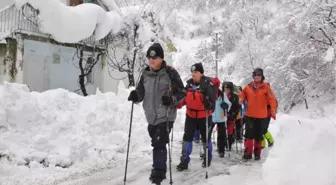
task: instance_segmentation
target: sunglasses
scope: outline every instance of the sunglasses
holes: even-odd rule
[[[160,57],[156,56],[151,57],[153,56],[148,56],[147,58],[148,60],[153,59],[154,60],[159,58]]]
[[[262,74],[257,73],[253,73],[253,76],[262,76]]]

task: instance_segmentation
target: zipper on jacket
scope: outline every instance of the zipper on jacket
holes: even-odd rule
[[[155,103],[156,101],[156,97],[155,99],[156,96],[154,94],[155,93],[156,83],[158,77],[157,75],[154,79],[153,89],[153,97],[154,95],[153,99],[153,106],[155,114],[156,115],[157,115]]]

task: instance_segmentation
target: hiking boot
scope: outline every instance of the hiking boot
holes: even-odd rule
[[[226,153],[219,152],[219,156],[220,158],[224,158],[225,154]]]
[[[255,150],[254,148],[254,154],[255,160],[260,160],[261,151],[258,151],[260,150],[256,148]]]
[[[205,168],[206,167],[206,163],[205,165],[206,161],[205,157],[203,158],[202,167]],[[208,168],[211,164],[211,161],[212,160],[208,159]]]
[[[246,152],[243,156],[243,159],[248,160],[252,159],[252,154],[246,154]]]
[[[154,184],[161,184],[162,180],[166,178],[166,172],[164,170],[160,170],[152,169],[151,174],[149,178],[150,181]]]
[[[177,170],[179,171],[183,171],[188,169],[188,163],[184,163],[182,162],[178,165],[177,166]]]
[[[149,180],[151,180],[152,182],[153,177],[151,176],[150,175]],[[164,175],[162,179],[162,180],[166,179],[166,175]]]
[[[159,185],[161,185],[162,179],[156,178],[152,178],[151,180],[152,184]]]

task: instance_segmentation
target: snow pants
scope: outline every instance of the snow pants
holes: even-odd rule
[[[273,136],[272,135],[268,130],[269,125],[271,120],[271,117],[268,117],[266,122],[265,123],[263,134],[262,143],[262,147],[263,149],[266,145],[266,142],[268,142],[268,144],[273,144],[274,142]]]
[[[157,125],[148,125],[148,131],[149,135],[151,138],[151,144],[153,148],[153,163],[152,167],[151,177],[164,179],[167,169],[167,150],[166,145],[168,144],[169,140],[169,134],[173,126],[173,122],[169,122],[169,124],[166,123],[168,122],[164,122]]]
[[[206,134],[208,134],[208,156],[210,161],[212,157],[212,147],[211,136],[213,125],[212,120],[212,116],[207,117],[208,121],[208,133],[206,133],[206,118],[192,118],[187,115],[186,117],[184,131],[182,147],[182,154],[180,159],[181,163],[187,163],[187,165],[190,161],[190,155],[192,151],[192,143],[194,135],[196,128],[199,128],[202,142],[204,151],[205,154],[206,146]]]
[[[263,134],[266,134],[268,130],[271,119],[271,117],[267,117],[265,120],[263,131]]]
[[[246,122],[245,131],[245,139],[246,137],[245,144],[245,151],[247,155],[252,155],[253,152],[253,150],[255,155],[259,155],[260,157],[262,146],[262,138],[264,133],[265,127],[267,123],[267,118],[257,118],[247,117],[247,116],[244,118]]]
[[[225,122],[219,123],[217,123],[218,127],[217,142],[217,146],[219,154],[220,153],[224,153],[226,148],[228,147],[229,150],[231,150],[231,146],[234,142],[234,141],[235,121],[231,121],[227,123],[227,126]],[[226,128],[228,133],[228,137],[227,139],[226,132]],[[227,141],[229,144],[229,146],[227,146]]]

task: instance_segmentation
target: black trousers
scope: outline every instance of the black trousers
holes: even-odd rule
[[[197,128],[199,128],[202,141],[204,144],[206,141],[206,118],[192,118],[187,115],[186,117],[184,131],[183,140],[187,142],[191,142],[193,141],[194,133]],[[211,135],[213,126],[212,117],[213,116],[209,116],[208,119],[208,140],[211,141]]]
[[[236,135],[236,139],[242,139],[243,132],[242,128],[243,122],[242,124],[242,119],[242,118],[235,121],[236,129],[235,128]]]
[[[218,151],[219,153],[223,153],[225,152],[225,148],[227,144],[226,128],[225,123],[226,122],[220,122],[222,123],[217,123],[218,127],[217,141],[217,145]]]
[[[164,122],[157,125],[148,125],[148,131],[149,135],[151,138],[151,144],[153,148],[153,163],[152,167],[153,167],[151,175],[152,178],[158,178],[163,179],[165,176],[167,169],[167,150],[166,145],[168,144],[169,140],[169,135],[173,126],[173,122]]]
[[[271,117],[267,117],[264,124],[264,128],[263,135],[267,133],[271,119]]]
[[[262,140],[262,137],[264,133],[265,129],[265,124],[266,124],[268,119],[266,118],[257,118],[247,117],[247,116],[244,118],[246,122],[245,131],[245,138],[248,139],[254,139],[258,142]]]

